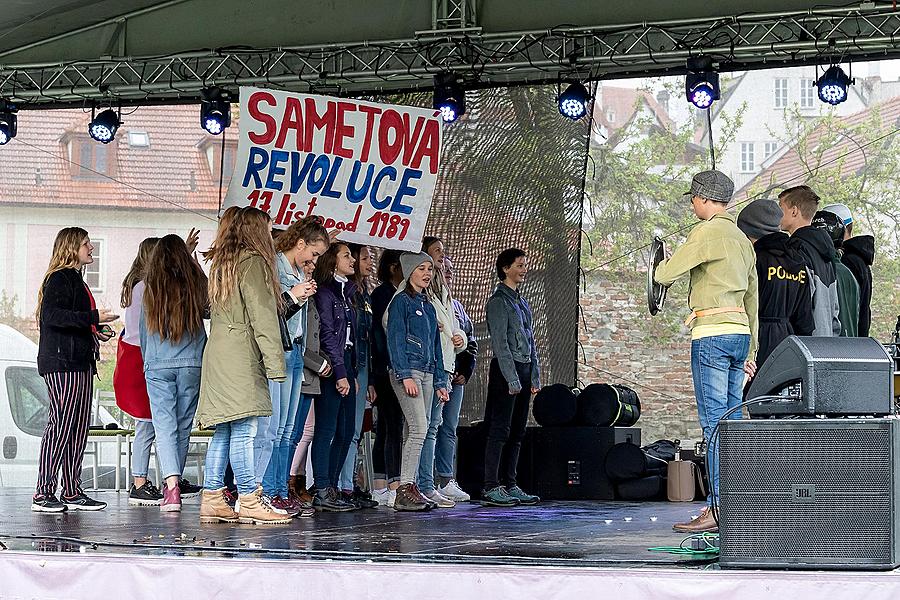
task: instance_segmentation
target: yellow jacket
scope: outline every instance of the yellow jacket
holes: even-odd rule
[[[668,259],[661,261],[655,273],[655,281],[667,286],[689,273],[690,279],[689,305],[692,311],[701,311],[720,308],[743,308],[745,312],[729,311],[695,318],[691,323],[692,328],[701,325],[737,324],[749,327],[751,334],[750,349],[747,360],[755,360],[758,343],[758,292],[755,253],[751,242],[736,226],[735,217],[729,213],[723,212],[694,227],[684,244],[677,248]]]

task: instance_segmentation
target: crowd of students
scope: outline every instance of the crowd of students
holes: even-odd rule
[[[424,238],[422,253],[383,251],[376,267],[374,249],[334,239],[315,217],[299,220],[273,238],[270,215],[255,208],[232,208],[223,212],[214,241],[202,258],[208,265],[208,278],[196,253],[197,235],[193,230],[185,240],[175,235],[145,239],[123,284],[124,327],[118,345],[114,386],[117,404],[136,420],[129,503],[180,512],[183,498],[200,494],[200,522],[283,523],[321,511],[342,512],[385,505],[401,511],[421,511],[471,500],[455,480],[456,431],[465,390],[479,353],[471,319],[453,294],[454,270],[440,238]],[[68,227],[58,233],[36,310],[40,333],[38,365],[50,393],[50,418],[42,441],[39,478],[31,509],[37,512],[103,509],[106,504],[84,494],[80,479],[99,345],[116,335],[108,325],[119,317],[97,306],[81,275],[94,250],[86,230]],[[539,502],[516,484],[516,467],[531,397],[541,388],[531,309],[518,290],[528,271],[525,251],[509,248],[496,261],[497,288],[487,303],[487,321],[494,357],[490,369],[485,419],[488,431],[482,505],[512,506]],[[367,406],[375,407],[374,484],[370,494],[357,486],[357,451]],[[195,425],[214,430],[208,445],[202,489],[183,478],[191,430]],[[156,443],[161,490],[148,477],[151,448]],[[307,459],[311,453],[312,478],[306,476]],[[380,284],[370,290],[373,274]]]
[[[745,379],[752,378],[775,347],[790,335],[813,336],[867,336],[869,332],[874,237],[852,235],[852,214],[845,204],[831,204],[819,210],[820,197],[805,184],[783,190],[777,199],[756,199],[743,208],[736,218],[728,210],[735,185],[725,174],[714,170],[697,173],[686,196],[701,223],[693,228],[686,242],[659,264],[653,276],[658,283],[668,285],[685,276],[690,278],[689,306],[693,310],[686,324],[691,328],[691,368],[699,419],[705,440],[710,440],[715,427],[726,412],[734,413],[731,418],[739,418]],[[675,525],[674,530],[689,533],[719,531],[714,511],[706,510],[689,522]],[[719,484],[718,449],[711,443],[706,452],[710,476],[709,506],[717,502]]]

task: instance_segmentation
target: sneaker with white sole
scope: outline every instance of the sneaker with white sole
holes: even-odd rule
[[[388,502],[390,498],[390,493],[391,491],[387,488],[377,490],[372,491],[372,500],[376,501],[380,506],[388,506]]]
[[[32,512],[38,512],[57,513],[66,512],[67,510],[66,504],[62,502],[53,494],[47,495],[37,495],[33,497],[31,509]]]
[[[159,505],[161,512],[177,512],[181,511],[182,505],[182,498],[180,492],[179,487],[169,488],[168,485],[164,485],[163,492],[163,497]]]
[[[436,504],[437,508],[452,508],[457,504],[452,500],[444,496],[436,490],[431,491],[423,494],[427,499]]]
[[[131,506],[159,506],[163,498],[163,493],[150,481],[148,480],[139,488],[132,485],[129,492],[128,504]]]
[[[389,491],[389,495],[387,503],[387,506],[392,508],[394,507],[397,495],[397,491],[393,489]]]
[[[437,488],[438,492],[445,497],[456,502],[467,502],[471,500],[470,495],[460,488],[460,487],[455,479],[451,479],[445,486]]]

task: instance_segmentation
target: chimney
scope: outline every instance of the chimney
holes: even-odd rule
[[[656,98],[658,102],[666,113],[667,115],[669,112],[669,107],[670,93],[665,88],[657,93]]]

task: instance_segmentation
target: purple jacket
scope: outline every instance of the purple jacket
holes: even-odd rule
[[[349,281],[343,285],[343,294],[341,294],[342,284],[335,279],[328,283],[320,286],[317,293],[313,296],[320,319],[320,351],[326,357],[333,368],[335,379],[348,378],[348,372],[344,359],[347,337],[347,328],[349,322],[350,332],[350,340],[355,343],[356,336],[354,319],[352,317],[352,298],[355,291],[355,284]]]

